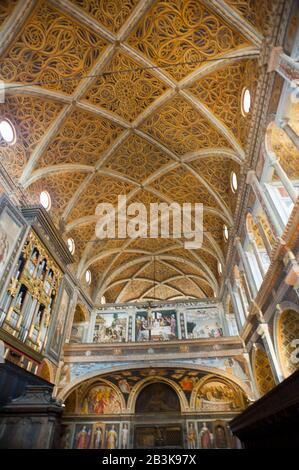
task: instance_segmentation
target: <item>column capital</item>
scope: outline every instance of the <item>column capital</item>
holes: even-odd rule
[[[272,166],[274,166],[279,163],[280,160],[278,156],[272,151],[266,151],[266,157],[268,161],[268,163]]]
[[[268,324],[264,323],[260,323],[257,329],[257,331],[258,335],[262,337],[269,333],[269,329]]]

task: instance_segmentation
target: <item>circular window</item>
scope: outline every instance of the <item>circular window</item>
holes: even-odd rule
[[[51,206],[51,199],[49,193],[46,191],[42,191],[40,194],[40,199],[39,197],[40,203],[48,212],[50,210]]]
[[[85,279],[87,284],[90,285],[91,281],[91,271],[89,270],[87,270],[85,274]]]
[[[8,119],[4,119],[0,121],[0,134],[3,139],[7,144],[12,145],[16,142],[16,134],[15,129],[12,123]]]
[[[222,265],[218,260],[217,267],[219,275],[222,275]]]
[[[232,192],[235,193],[237,191],[238,187],[238,181],[236,173],[233,171],[232,170],[230,178],[231,188]]]
[[[72,255],[74,254],[75,250],[75,243],[73,239],[72,238],[68,238],[67,241],[67,245],[69,250]]]
[[[242,106],[241,110],[244,117],[245,116],[250,112],[251,104],[251,96],[250,91],[248,88],[244,88],[242,92]]]
[[[224,240],[227,241],[228,241],[229,235],[228,227],[225,225],[223,227],[223,232]]]

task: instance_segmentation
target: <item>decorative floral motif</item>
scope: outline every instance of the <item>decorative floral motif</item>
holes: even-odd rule
[[[238,33],[234,31],[215,15],[208,10],[199,0],[178,0],[174,2],[166,1],[160,1],[155,4],[145,18],[141,20],[134,32],[130,35],[128,40],[129,44],[143,54],[157,65],[163,68],[165,72],[171,75],[177,80],[184,78],[187,74],[199,67],[200,63],[220,56],[234,49],[246,46],[246,40]],[[183,62],[183,65],[175,65],[179,62]]]
[[[54,164],[75,163],[79,163],[87,165],[92,165],[96,163],[102,153],[106,150],[122,131],[122,129],[106,119],[81,110],[75,109],[67,119],[57,135],[54,138],[40,159],[38,165],[40,167],[49,166]]]
[[[47,88],[61,91],[67,94],[71,94],[79,84],[81,74],[86,75],[100,55],[106,44],[104,40],[86,28],[78,24],[44,2],[38,2],[37,7],[14,43],[10,48],[0,63],[0,75],[2,80],[42,85]]]
[[[87,101],[100,106],[119,115],[126,120],[131,122],[157,98],[168,88],[149,70],[141,70],[142,66],[127,56],[118,52],[104,70],[103,75],[95,80],[91,87],[87,92],[85,97]],[[119,71],[119,73],[113,73],[113,71]]]
[[[142,126],[142,130],[146,132],[168,147],[174,152],[180,155],[205,148],[212,147],[230,147],[225,138],[221,136],[211,124],[185,100],[179,97],[176,97],[161,108],[148,118]]]
[[[108,29],[116,34],[121,27],[125,22],[137,4],[139,0],[75,0],[71,0],[74,4],[81,8],[93,18],[99,22]]]

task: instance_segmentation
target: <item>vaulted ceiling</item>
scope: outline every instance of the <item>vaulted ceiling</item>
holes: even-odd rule
[[[41,190],[49,191],[52,201],[50,214],[65,240],[71,236],[76,244],[75,263],[71,268],[95,300],[104,294],[109,302],[142,299],[209,298],[219,293],[222,281],[217,271],[217,261],[225,264],[227,245],[223,240],[223,223],[232,228],[238,194],[233,194],[230,187],[230,175],[233,170],[241,181],[242,166],[246,158],[246,148],[252,113],[245,116],[241,113],[241,97],[244,87],[249,88],[254,99],[258,75],[257,60],[273,2],[253,0],[139,0],[2,0],[0,6],[0,25],[1,43],[0,79],[6,83],[6,98],[0,113],[11,120],[17,131],[16,145],[0,147],[1,162],[15,182],[25,190],[30,201],[37,204]],[[126,194],[128,202],[200,202],[204,204],[204,242],[201,249],[186,250],[181,239],[98,240],[95,235],[95,207],[100,202],[116,203],[119,194]],[[84,285],[84,275],[87,268],[92,274],[92,286]]]

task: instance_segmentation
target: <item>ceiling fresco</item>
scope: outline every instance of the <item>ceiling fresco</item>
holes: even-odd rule
[[[254,99],[259,78],[258,58],[272,2],[228,0],[219,3],[212,0],[78,0],[4,0],[0,6],[0,32],[6,40],[0,48],[0,78],[5,83],[6,100],[1,109],[15,126],[17,137],[15,145],[1,147],[0,161],[16,184],[23,189],[31,203],[37,203],[41,191],[48,190],[52,201],[50,214],[64,239],[73,238],[76,247],[72,269],[96,303],[105,295],[107,301],[163,300],[212,297],[219,294],[223,280],[217,269],[217,263],[225,264],[227,245],[223,239],[223,224],[233,227],[238,195],[231,192],[230,177],[233,170],[241,183]],[[95,235],[95,208],[99,202],[116,203],[118,195],[126,195],[128,202],[142,202],[147,206],[152,202],[204,203],[204,243],[201,249],[186,250],[182,239],[138,239],[98,240]],[[242,90],[250,88],[253,105],[246,117],[241,111]],[[91,271],[92,281],[88,287],[83,279],[87,268]]]

